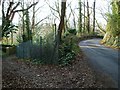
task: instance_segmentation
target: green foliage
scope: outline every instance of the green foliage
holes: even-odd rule
[[[23,41],[22,36],[21,35],[17,35],[16,37],[16,41],[18,42],[15,43],[22,43]]]
[[[120,16],[117,14],[109,14],[108,17],[108,23],[106,29],[106,30],[112,34],[114,36],[118,36],[120,33],[119,26],[118,28],[118,23],[120,20]]]
[[[69,52],[63,56],[59,59],[59,63],[61,66],[70,65],[71,60],[75,59],[75,53],[72,51],[73,52]]]
[[[27,34],[26,32],[27,35],[25,35],[27,40],[32,40],[32,33],[30,29],[30,21],[29,17],[30,19],[29,15],[29,11],[27,10],[25,14],[26,14],[26,20],[25,21]]]
[[[13,32],[11,33],[16,33],[18,30],[18,26],[11,24],[7,29],[5,32],[1,32],[3,33],[5,37],[9,37],[10,33]]]
[[[71,35],[72,34],[76,35],[77,32],[76,29],[68,29],[68,31]]]
[[[109,14],[106,14],[108,18],[108,20],[106,30],[112,34],[110,35],[113,35],[115,37],[119,35],[120,33],[120,28],[119,30],[120,26],[120,17],[118,9],[119,5],[117,5],[117,0],[113,2],[112,3],[112,14],[108,13]]]
[[[24,14],[24,18],[23,16],[24,20],[23,22],[25,22],[21,24],[23,24],[22,28],[23,30],[23,34],[22,32],[20,36],[20,33],[19,36],[18,34],[16,38],[18,39],[16,39],[18,44],[19,43],[25,42],[31,40],[32,40],[32,34],[33,36],[30,26],[30,20],[29,11],[27,9]]]
[[[44,61],[39,59],[31,59],[31,62],[34,64],[44,64]]]
[[[117,3],[120,3],[116,0],[111,3],[112,7],[112,13],[107,14],[108,18],[108,20],[106,28],[106,33],[104,37],[104,38],[101,43],[103,43],[108,46],[116,48],[119,48],[119,41],[118,37],[120,36],[120,12],[119,14],[120,10],[120,5]]]
[[[0,57],[2,57],[6,56],[6,53],[1,50],[0,51]]]
[[[53,30],[50,30],[48,34],[47,32],[47,34],[44,38],[44,36],[42,37],[38,35],[37,37],[36,34],[33,38],[33,43],[36,45],[41,46],[42,50],[41,54],[42,53],[41,59],[40,57],[40,61],[42,61],[42,63],[47,64],[52,64],[50,63],[55,64],[53,63],[54,61],[53,55],[54,49],[54,43],[55,45],[54,38],[54,34]],[[39,37],[38,38],[38,36],[39,36]],[[54,53],[54,55],[55,55],[55,54]],[[39,60],[38,61],[39,63]],[[37,63],[37,62],[36,61],[36,63]]]
[[[35,65],[44,64],[44,62],[42,60],[38,59],[21,59],[19,60],[23,61],[27,63],[31,63]]]
[[[77,39],[76,35],[70,34],[65,37],[64,38],[62,43],[59,47],[59,64],[63,66],[66,65],[70,65],[71,61],[75,59],[75,57],[79,51],[79,46],[77,45],[78,41],[78,37]]]

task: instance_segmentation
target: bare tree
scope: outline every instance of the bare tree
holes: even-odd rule
[[[38,2],[32,4],[28,7],[25,9],[21,9],[17,10],[17,8],[20,4],[20,2],[16,3],[16,4],[13,2],[9,2],[9,5],[7,9],[7,11],[6,13],[5,6],[5,0],[3,0],[2,3],[2,37],[10,32],[8,31],[9,29],[8,28],[10,27],[14,17],[15,13],[25,11],[29,9],[33,6],[37,4]]]
[[[59,43],[61,41],[62,33],[63,28],[64,30],[64,20],[66,9],[66,0],[62,0],[61,5],[61,11],[60,22],[58,28],[58,33]]]
[[[85,17],[86,19],[85,14],[86,16],[85,11],[86,11],[85,8],[85,0],[84,2],[84,32],[86,28],[85,27],[86,27],[85,22]]]
[[[76,24],[75,13],[71,6],[70,7],[71,12],[70,16],[72,13],[73,19],[73,23],[75,30],[76,28]]]
[[[33,10],[32,17],[32,33],[34,33],[35,25],[35,12],[36,14],[35,10],[35,6],[33,6]],[[33,4],[34,3],[36,2],[33,0]]]
[[[50,5],[49,2],[46,1],[47,5],[48,5],[53,16],[59,20],[60,20],[60,5],[59,7],[60,3],[59,5],[59,0],[58,1],[54,3],[55,7],[55,8]]]
[[[79,33],[83,32],[82,31],[82,4],[81,0],[79,0],[79,25],[78,23],[79,27]]]
[[[96,0],[94,0],[93,9],[93,35],[95,32],[95,8]]]
[[[87,1],[87,29],[89,34],[90,32],[90,17],[89,8],[89,4],[88,0]]]

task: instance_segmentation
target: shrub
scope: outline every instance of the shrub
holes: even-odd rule
[[[59,47],[59,64],[63,66],[65,65],[69,65],[72,60],[76,58],[75,57],[79,51],[79,47],[77,43],[78,43],[78,39],[76,35],[70,34],[65,37],[64,38],[61,45]]]
[[[69,52],[65,55],[60,58],[59,60],[59,64],[62,66],[66,65],[70,65],[70,61],[74,59],[75,58],[75,54],[72,50],[71,52]]]
[[[76,35],[77,32],[76,29],[68,29],[68,32],[72,34]]]

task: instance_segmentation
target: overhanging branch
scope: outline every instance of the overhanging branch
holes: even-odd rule
[[[25,11],[29,9],[33,6],[37,4],[38,2],[31,4],[28,8],[19,10],[15,10],[14,13],[18,12]]]

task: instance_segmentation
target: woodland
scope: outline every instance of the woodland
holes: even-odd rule
[[[104,82],[97,77],[95,84],[93,77],[97,74],[91,72],[95,72],[89,68],[89,65],[86,65],[87,61],[84,61],[85,57],[86,57],[81,50],[78,44],[81,41],[94,38],[101,38],[100,44],[110,48],[120,50],[120,38],[119,40],[120,32],[120,0],[105,0],[108,4],[107,9],[104,14],[101,9],[96,8],[98,4],[96,4],[98,0],[93,0],[93,2],[86,0],[78,0],[74,1],[64,0],[53,0],[51,3],[51,0],[0,0],[1,15],[0,18],[0,43],[1,45],[0,50],[0,54],[3,64],[3,69],[2,71],[4,76],[2,82],[4,88],[12,87],[12,88],[16,87],[20,88],[22,87],[27,88],[31,87],[35,88],[37,87],[39,88],[44,87],[42,88],[49,87],[47,88],[54,87],[61,87],[65,88],[70,86],[75,88],[82,87],[112,87],[112,83],[109,86],[107,82],[111,82],[109,78],[104,76],[99,77],[107,80]],[[66,77],[65,81],[61,79],[61,83],[57,82],[57,84],[49,83],[49,81],[53,81],[49,78],[52,73],[56,73],[52,77],[54,76],[58,82],[60,79],[57,78],[57,74],[64,72],[64,76],[60,78]],[[99,22],[97,15],[98,9],[99,11],[102,18],[106,22],[105,26]],[[69,71],[76,79],[69,83],[64,83],[69,81]],[[45,9],[44,6],[48,7],[44,15],[40,13]],[[73,8],[72,3],[77,1],[77,6]],[[85,80],[84,84],[80,79],[85,75]],[[18,67],[23,69],[25,65],[25,70],[19,71]],[[40,2],[44,2],[44,4],[40,6]],[[7,64],[11,62],[13,63],[13,65]],[[78,82],[77,82],[77,75],[79,76]],[[44,77],[44,79],[37,79],[41,77]],[[43,71],[44,72],[49,73],[44,75]],[[51,12],[47,15],[47,11]],[[29,72],[33,69],[33,73]],[[28,72],[28,78],[26,73],[24,72]],[[15,70],[20,72],[16,73]],[[87,72],[88,76],[84,73]],[[38,78],[34,76],[36,74]],[[66,86],[62,85],[62,83],[66,84],[64,85]],[[49,80],[45,83],[44,81]],[[84,74],[79,74],[80,72]],[[10,69],[12,70],[10,73]],[[33,77],[29,75],[33,75]],[[100,74],[96,75],[99,76]],[[76,63],[81,63],[79,64]],[[77,68],[79,69],[74,69]],[[29,69],[31,70],[26,70]],[[20,73],[23,72],[25,73]],[[39,81],[34,81],[37,80]]]

